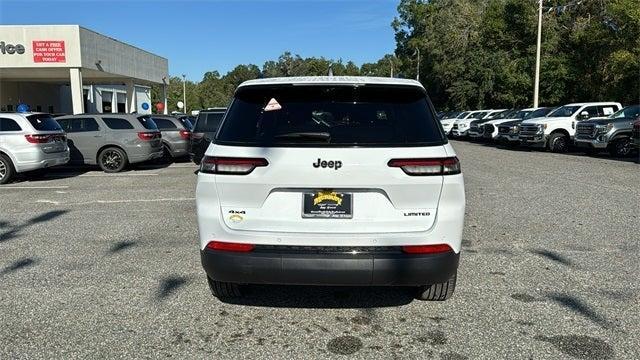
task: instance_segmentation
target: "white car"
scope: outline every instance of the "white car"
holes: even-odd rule
[[[451,134],[454,138],[463,137],[467,137],[471,121],[476,120],[485,116],[489,113],[490,110],[486,110],[484,111],[473,111],[461,114],[454,122],[452,127]]]
[[[0,184],[5,184],[11,182],[16,174],[45,169],[49,167],[65,164],[70,160],[70,153],[65,132],[51,115],[42,113],[0,113]]]
[[[442,125],[444,131],[447,136],[451,134],[451,131],[453,127],[454,121],[455,123],[456,118],[448,118],[440,120],[440,122]]]
[[[519,137],[521,145],[534,147],[547,148],[551,151],[556,152],[564,152],[568,151],[575,134],[575,123],[579,121],[586,120],[590,118],[607,116],[616,112],[622,108],[622,104],[615,102],[592,102],[590,103],[576,103],[564,105],[550,113],[545,117],[541,118],[526,120],[521,123],[519,129]]]
[[[197,181],[196,199],[201,259],[213,295],[221,298],[241,296],[241,284],[284,284],[370,286],[410,286],[418,288],[418,298],[426,300],[444,300],[450,297],[455,287],[465,209],[464,181],[456,154],[437,122],[433,108],[422,85],[415,80],[363,77],[291,77],[251,80],[241,84],[215,138],[203,157]]]
[[[520,120],[524,119],[535,111],[542,108],[524,108],[526,109],[514,110],[509,112],[503,116],[497,119],[488,121],[482,124],[482,130],[481,132],[484,139],[491,140],[495,140],[498,135],[498,125],[508,122],[516,120]]]
[[[493,119],[499,118],[503,114],[510,110],[504,109],[498,109],[496,110],[489,110],[488,113],[483,116],[469,122],[468,131],[468,136],[472,139],[477,139],[483,137],[483,131],[482,124]]]

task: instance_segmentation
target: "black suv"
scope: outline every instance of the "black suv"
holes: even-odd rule
[[[226,112],[227,108],[210,108],[212,109],[203,110],[199,113],[192,131],[189,146],[189,154],[190,158],[195,164],[199,164],[211,141],[214,137],[221,122]]]

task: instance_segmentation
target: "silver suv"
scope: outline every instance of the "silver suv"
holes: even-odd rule
[[[178,158],[189,157],[189,152],[188,154],[192,126],[190,120],[184,117],[180,119],[179,118],[167,115],[146,115],[146,117],[150,117],[156,124],[162,135],[163,151],[163,158],[164,162],[171,162],[175,159]]]
[[[20,173],[43,169],[53,166],[65,164],[69,161],[69,149],[64,131],[49,114],[37,113],[0,113],[0,184],[8,183],[13,179],[16,173]]]
[[[162,157],[162,136],[153,120],[145,116],[122,114],[86,114],[82,115],[63,116],[56,118],[58,122],[67,133],[72,163],[93,165],[98,164],[103,171],[110,173],[122,171],[129,164],[138,163]]]
[[[577,122],[572,125],[576,128],[575,145],[582,149],[588,153],[593,153],[606,149],[613,156],[626,157],[633,151],[632,140],[633,125],[634,121],[640,119],[640,104],[626,107],[611,115],[605,118],[600,118]]]

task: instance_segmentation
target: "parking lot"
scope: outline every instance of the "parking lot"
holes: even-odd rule
[[[0,187],[0,358],[174,357],[219,358],[287,358],[318,357],[475,359],[480,358],[541,358],[616,359],[640,357],[640,290],[638,257],[640,250],[640,166],[633,161],[519,150],[500,150],[486,145],[452,141],[461,160],[467,187],[467,216],[456,293],[450,301],[435,303],[414,301],[408,289],[379,289],[252,286],[247,297],[236,303],[223,303],[210,295],[200,263],[194,201],[195,165],[180,162],[167,167],[138,167],[122,174],[106,174],[94,170],[56,169],[42,179],[27,180]]]

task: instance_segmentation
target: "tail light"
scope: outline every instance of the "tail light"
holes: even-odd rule
[[[222,242],[218,241],[211,241],[207,244],[206,249],[213,250],[221,251],[240,252],[251,252],[256,247],[253,244],[241,243]]]
[[[431,254],[444,253],[453,251],[451,247],[446,244],[435,244],[433,245],[419,245],[403,246],[402,249],[403,252],[409,254]]]
[[[138,132],[138,137],[143,141],[150,141],[156,139],[161,138],[161,133],[159,132]]]
[[[457,157],[450,157],[448,158],[437,158],[415,159],[393,159],[388,162],[388,167],[400,167],[407,175],[414,176],[430,176],[449,175],[460,174],[461,170],[460,163]]]
[[[47,143],[49,142],[53,139],[51,135],[25,135],[26,140],[30,143],[36,144]]]
[[[202,139],[204,137],[204,133],[197,133],[193,132],[195,133],[191,133],[191,139],[195,140]]]
[[[180,130],[179,133],[180,133],[180,137],[184,140],[189,140],[191,136],[191,132],[190,132],[187,130]]]
[[[221,157],[216,157],[206,156],[202,159],[200,171],[204,173],[215,174],[240,175],[245,175],[249,174],[257,167],[264,167],[268,165],[268,161],[263,158],[243,158]]]

